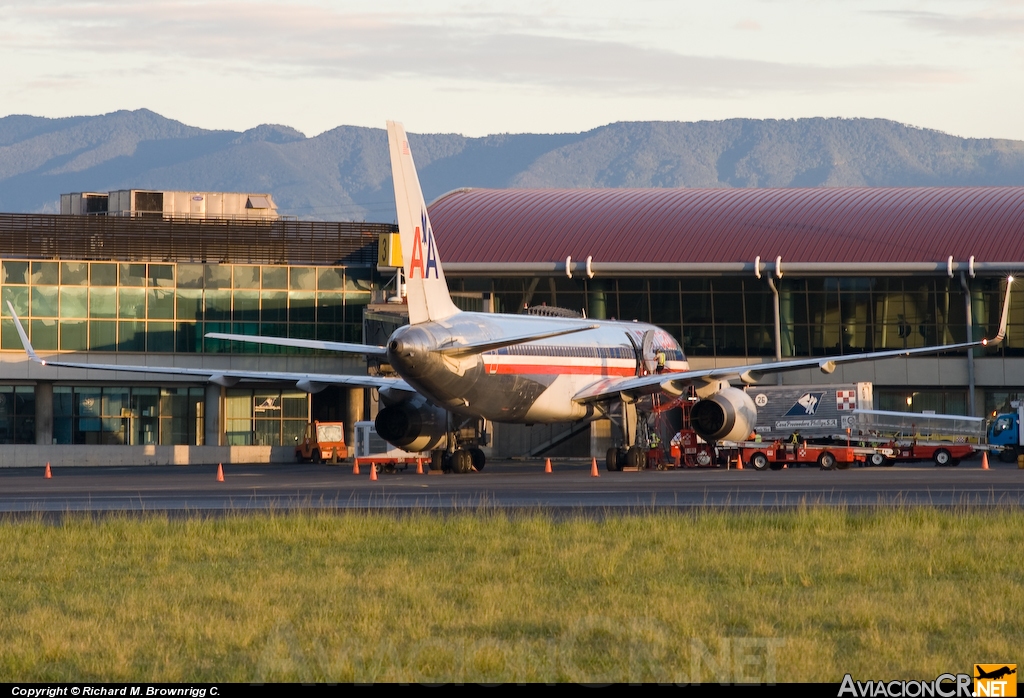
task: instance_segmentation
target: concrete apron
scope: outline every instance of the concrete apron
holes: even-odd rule
[[[186,445],[164,446],[151,445],[139,446],[109,445],[0,445],[0,468],[19,467],[44,467],[48,462],[52,467],[85,466],[163,465],[180,465],[230,463],[282,463],[295,461],[294,446],[190,446]]]

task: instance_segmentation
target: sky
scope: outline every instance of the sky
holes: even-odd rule
[[[617,121],[692,121],[734,118],[866,117],[887,119],[967,137],[1024,139],[1024,0],[722,0],[715,2],[683,0],[521,0],[516,3],[481,0],[220,1],[162,0],[0,0],[0,116],[15,114],[61,117],[145,108],[193,126],[240,131],[265,123],[285,124],[312,136],[341,125],[383,127],[386,118],[401,120],[411,132],[464,134],[579,132]]]

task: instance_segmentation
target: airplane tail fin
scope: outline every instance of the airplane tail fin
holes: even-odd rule
[[[406,285],[410,325],[446,318],[459,312],[451,298],[441,264],[422,192],[404,128],[399,122],[387,121],[387,128]]]

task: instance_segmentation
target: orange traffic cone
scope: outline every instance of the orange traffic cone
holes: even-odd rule
[[[981,469],[985,470],[989,470],[988,450],[983,451]]]
[[[219,463],[217,472],[216,481],[219,482],[224,482],[224,475],[222,465],[222,463]]]
[[[591,477],[599,477],[599,472],[596,458],[595,456],[592,460]]]
[[[354,475],[358,475],[360,474],[359,463],[359,459],[354,457],[353,462],[353,469],[352,474]]]
[[[544,471],[547,475],[548,474],[552,473],[552,468],[550,458],[547,458],[545,463],[545,467]]]
[[[377,481],[377,475],[376,468],[375,464],[371,463],[370,466],[370,481]]]
[[[737,453],[736,462],[736,470],[743,470],[742,458],[742,454],[741,453]]]
[[[52,477],[51,469],[49,461],[48,463],[47,461],[44,474],[44,478],[47,479],[51,479]]]
[[[416,459],[417,465],[416,474],[423,475],[422,458],[418,458]]]

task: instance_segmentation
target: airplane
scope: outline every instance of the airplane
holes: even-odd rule
[[[463,473],[484,467],[485,422],[532,424],[587,421],[621,412],[623,447],[609,449],[605,463],[610,471],[644,463],[637,425],[646,425],[646,404],[654,395],[677,399],[692,394],[696,399],[690,413],[692,428],[707,441],[744,440],[756,426],[757,410],[749,395],[733,383],[753,384],[765,375],[814,367],[829,375],[841,364],[988,346],[1000,342],[1005,336],[1012,276],[1007,283],[998,333],[994,338],[955,344],[753,364],[739,367],[690,370],[682,347],[667,331],[648,323],[566,317],[469,312],[458,309],[451,298],[406,133],[401,123],[389,121],[387,127],[410,324],[397,328],[384,346],[220,333],[206,334],[211,338],[353,353],[388,362],[399,377],[236,371],[80,363],[38,358],[10,303],[19,335],[31,360],[52,366],[201,376],[218,385],[232,386],[243,380],[289,381],[310,394],[332,384],[376,388],[383,406],[375,421],[378,434],[392,445],[410,451],[432,451],[431,468]]]
[[[1016,673],[1016,668],[1012,669],[1008,666],[1004,666],[998,669],[996,669],[990,672],[985,672],[976,665],[978,675],[973,678],[979,679],[990,679],[997,680],[1009,675]]]

